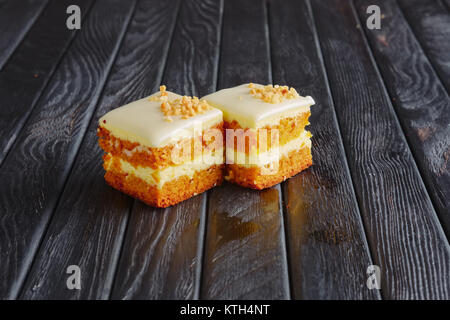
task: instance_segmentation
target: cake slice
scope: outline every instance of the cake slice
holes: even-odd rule
[[[165,86],[161,86],[160,91],[148,97],[110,111],[99,119],[98,135],[100,147],[105,151],[103,168],[106,170],[105,179],[109,185],[154,207],[167,207],[189,198],[221,183],[223,178],[223,120],[221,111],[210,106],[206,101],[193,97],[182,96],[165,90]]]
[[[225,133],[226,137],[226,167],[225,179],[229,181],[249,188],[262,189],[272,186],[296,174],[312,165],[310,132],[305,130],[305,126],[309,124],[310,108],[315,102],[310,96],[303,97],[298,94],[295,89],[285,86],[271,85],[264,86],[250,83],[222,90],[203,97],[209,104],[223,111]]]

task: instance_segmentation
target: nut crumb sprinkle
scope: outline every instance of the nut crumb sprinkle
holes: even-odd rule
[[[294,88],[286,86],[272,85],[261,86],[257,86],[251,82],[248,86],[250,89],[250,94],[254,97],[262,100],[265,102],[275,104],[280,103],[287,99],[295,99],[301,97]]]
[[[198,97],[184,96],[180,98],[169,100],[168,95],[166,90],[166,86],[162,85],[160,88],[160,95],[155,95],[149,98],[150,101],[160,101],[161,103],[160,108],[163,113],[165,117],[165,121],[172,122],[173,120],[172,116],[179,116],[183,119],[187,119],[196,115],[206,113],[206,111],[214,109],[203,99],[199,99]]]

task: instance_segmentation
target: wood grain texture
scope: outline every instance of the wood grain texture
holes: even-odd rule
[[[289,289],[286,258],[285,238],[281,205],[281,192],[279,186],[262,191],[251,190],[226,183],[222,186],[214,189],[209,193],[209,201],[202,284],[201,299],[289,299]],[[219,79],[219,89],[238,85],[246,82],[271,83],[271,72],[266,5],[264,1],[234,1],[225,1]]]
[[[380,299],[380,292],[366,289],[366,267],[373,263],[381,266],[382,296],[388,299],[450,299],[450,248],[434,209],[449,232],[449,149],[448,40],[450,0],[429,1],[333,0],[284,1],[282,6],[275,0],[181,0],[159,1],[80,0],[24,1],[0,0],[0,281],[0,299],[213,299]],[[291,84],[305,95],[312,95],[317,103],[311,114],[314,167],[269,190],[254,191],[227,184],[167,209],[153,209],[113,189],[105,183],[96,133],[97,119],[111,109],[154,92],[162,82],[178,93],[200,96],[222,88],[248,82]],[[81,31],[75,33],[65,28],[67,4],[80,4],[84,16]],[[378,4],[384,14],[380,31],[364,29],[367,4]],[[66,267],[73,264],[81,267],[81,290],[68,290]],[[368,236],[373,262],[363,233]]]
[[[23,298],[30,299],[55,298],[104,299],[110,296],[117,264],[129,216],[133,203],[133,199],[109,187],[103,179],[102,156],[103,152],[98,146],[98,139],[96,135],[97,121],[104,114],[114,108],[149,95],[155,91],[160,84],[169,45],[177,11],[178,0],[163,3],[157,0],[145,0],[138,3],[135,12],[97,109],[84,139],[77,158],[48,230],[23,291]],[[67,290],[64,280],[66,267],[72,263],[80,266],[83,277],[81,290]],[[136,235],[141,239],[148,234],[146,230]]]
[[[202,215],[205,210],[205,193],[185,201],[168,209],[154,209],[140,202],[136,201],[130,220],[111,298],[118,299],[196,299],[197,268],[200,261],[197,247],[201,244],[204,224]]]
[[[0,100],[2,104],[0,111],[0,165],[3,160],[34,107],[62,57],[77,32],[65,28],[66,15],[62,14],[70,4],[75,4],[83,8],[82,12],[84,16],[89,10],[92,1],[80,1],[64,0],[62,1],[52,1],[42,14],[33,27],[18,47],[12,57],[0,72]]]
[[[399,0],[398,2],[414,33],[420,42],[429,59],[447,90],[450,94],[450,14],[445,5],[440,1],[414,0]]]
[[[449,13],[450,13],[450,0],[442,0],[442,1],[446,7]]]
[[[168,90],[174,90],[182,94],[202,96],[213,92],[216,88],[219,55],[219,51],[221,24],[223,5],[222,0],[188,0],[181,7],[174,36],[169,54],[167,67],[164,74],[163,82],[168,86]]]
[[[4,65],[30,29],[42,12],[42,11],[49,2],[46,0],[26,0],[18,1],[10,0],[3,3],[0,8],[0,71]]]
[[[354,10],[352,1],[312,1],[321,46],[352,176],[375,262],[381,269],[381,284],[383,297],[390,299],[414,299],[449,298],[450,254],[449,246],[415,164],[380,77],[375,69]]]
[[[93,113],[110,68],[115,57],[133,7],[133,2],[109,1],[96,1],[83,28],[74,41],[42,95],[29,120],[16,141],[17,148],[13,148],[4,161],[0,171],[0,202],[3,206],[0,221],[0,255],[2,259],[0,278],[0,298],[12,298],[16,297],[31,263],[63,187],[88,124]]]
[[[284,182],[285,211],[293,299],[379,299],[381,295],[375,290],[369,290],[366,285],[367,276],[366,271],[368,266],[372,264],[357,203],[348,168],[332,100],[329,90],[320,54],[316,45],[316,33],[308,2],[287,0],[282,7],[271,1],[269,7],[273,73],[273,83],[293,85],[302,96],[311,95],[317,103],[311,109],[310,125],[308,129],[313,133],[313,157],[314,165],[306,171]]]
[[[207,194],[204,193],[166,209],[154,209],[138,201],[133,208],[117,273],[112,298],[115,299],[196,299],[198,296],[201,267]],[[215,88],[217,73],[217,62],[219,53],[220,23],[222,12],[222,1],[210,0],[182,1],[171,43],[163,79],[169,90],[182,94],[202,96]]]
[[[398,6],[395,1],[364,1],[356,1],[358,11],[362,20],[365,16],[365,11],[368,5],[375,4],[379,5],[385,17],[381,30],[365,30],[379,67],[393,101],[395,108],[430,194],[448,237],[450,237],[450,137],[450,98],[408,26]],[[411,54],[405,55],[405,50]]]

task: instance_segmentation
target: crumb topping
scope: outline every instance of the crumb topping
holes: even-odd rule
[[[265,102],[275,104],[280,103],[288,99],[295,99],[301,97],[294,88],[286,86],[272,85],[268,85],[260,87],[255,86],[255,84],[251,83],[247,86],[250,88],[250,94],[255,98],[263,100]]]
[[[199,99],[198,97],[184,96],[180,98],[176,99],[169,100],[168,95],[166,90],[166,86],[162,85],[160,88],[160,95],[155,95],[149,98],[150,101],[160,101],[161,103],[160,108],[163,113],[165,117],[165,121],[172,122],[173,120],[172,116],[180,116],[182,120],[189,118],[199,114],[203,114],[207,112],[206,111],[214,109],[203,99]]]

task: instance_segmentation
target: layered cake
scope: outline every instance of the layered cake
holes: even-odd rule
[[[284,86],[262,85],[250,83],[222,90],[203,97],[210,105],[223,111],[224,123],[226,138],[226,160],[225,179],[242,186],[257,189],[263,189],[274,185],[296,174],[312,165],[311,146],[311,134],[304,127],[309,124],[310,108],[315,102],[310,96],[303,97],[299,95],[295,89]]]
[[[207,102],[196,97],[181,96],[166,90],[165,86],[161,86],[160,91],[148,97],[112,110],[99,119],[98,135],[101,148],[106,152],[104,156],[105,179],[109,185],[152,206],[159,207],[167,207],[189,198],[221,183],[223,178],[223,120],[221,111],[210,106]]]

